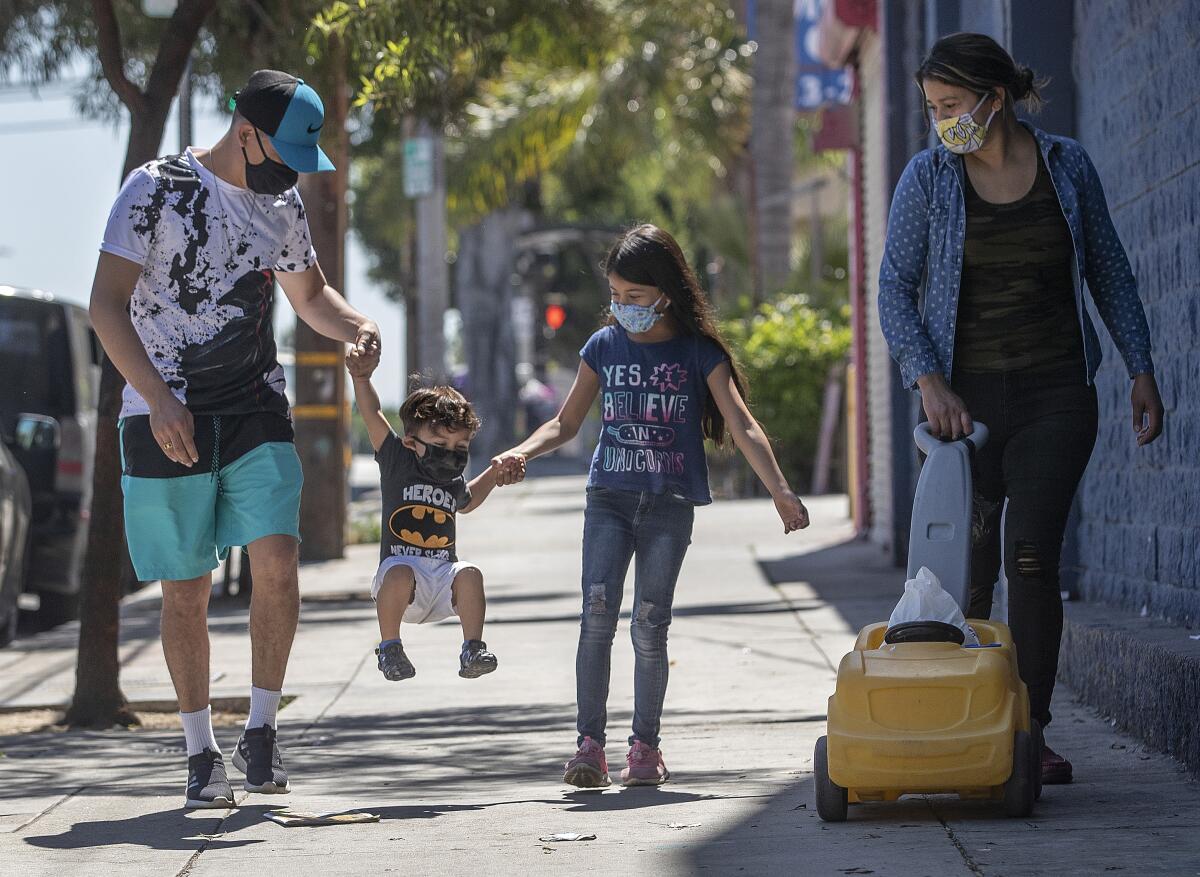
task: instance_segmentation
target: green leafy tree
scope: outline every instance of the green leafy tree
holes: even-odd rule
[[[147,18],[134,0],[60,0],[56,2],[0,0],[0,70],[32,83],[48,82],[81,60],[90,67],[78,94],[78,105],[85,115],[111,117],[128,112],[131,128],[119,181],[137,166],[158,156],[169,109],[190,56],[202,91],[226,95],[257,66],[297,66],[305,62],[304,36],[317,6],[286,0],[260,0],[251,4],[223,4],[218,11],[216,0],[180,0],[174,16],[165,20]],[[66,719],[70,724],[87,726],[137,722],[119,685],[119,608],[124,537],[117,428],[123,378],[106,358],[101,380],[89,534],[85,559],[75,693]]]

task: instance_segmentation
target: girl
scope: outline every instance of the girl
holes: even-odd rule
[[[575,436],[599,392],[603,424],[591,465],[587,491],[583,545],[583,608],[577,658],[578,752],[565,766],[564,782],[586,788],[607,786],[610,782],[604,752],[611,651],[630,559],[636,557],[631,633],[635,651],[635,708],[623,785],[658,785],[669,778],[659,746],[660,722],[668,674],[667,637],[676,582],[692,532],[694,506],[711,503],[703,441],[707,438],[722,445],[727,431],[772,496],[786,533],[809,526],[808,514],[779,469],[765,434],[745,405],[742,378],[716,326],[709,303],[673,237],[653,225],[642,225],[626,233],[611,248],[604,265],[611,291],[610,319],[583,347],[576,380],[558,415],[537,429],[525,442],[499,456],[493,464],[517,471],[524,461],[557,448]]]
[[[1097,399],[1093,381],[1102,353],[1081,293],[1084,282],[1128,369],[1137,445],[1151,443],[1162,431],[1163,409],[1153,373],[1150,334],[1133,275],[1111,220],[1097,172],[1085,150],[1075,141],[1046,133],[1017,119],[1016,104],[1040,101],[1033,71],[1017,65],[1003,48],[983,34],[957,33],[937,41],[915,75],[941,144],[914,156],[899,181],[891,209],[879,291],[880,324],[906,385],[920,387],[924,412],[936,433],[948,438],[972,433],[974,416],[988,425],[992,436],[976,458],[970,617],[988,617],[1002,556],[1010,591],[1009,612],[1021,677],[1028,686],[1033,719],[1047,726],[1063,623],[1059,584],[1060,553],[1069,510],[1097,436]],[[1046,746],[1041,754],[1043,783],[1071,782],[1072,764]],[[1003,546],[998,523],[1007,499]],[[917,306],[924,283],[924,307]]]

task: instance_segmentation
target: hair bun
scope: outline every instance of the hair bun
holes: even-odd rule
[[[1032,69],[1026,66],[1017,65],[1017,81],[1019,94],[1013,96],[1015,99],[1020,100],[1035,90],[1036,75]]]

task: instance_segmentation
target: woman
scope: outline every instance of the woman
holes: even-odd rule
[[[1022,678],[1028,686],[1033,718],[1048,726],[1062,630],[1059,565],[1067,516],[1097,436],[1097,401],[1093,381],[1102,353],[1081,294],[1084,284],[1126,364],[1132,383],[1133,424],[1139,446],[1153,441],[1162,431],[1163,409],[1153,372],[1149,329],[1125,252],[1115,232],[1096,170],[1084,149],[1072,139],[1051,135],[1016,119],[1016,104],[1040,104],[1035,75],[984,34],[960,33],[939,39],[915,75],[940,144],[913,157],[901,177],[891,207],[879,291],[880,324],[906,385],[920,390],[925,415],[937,435],[951,439],[972,433],[974,417],[987,424],[992,437],[976,458],[970,617],[987,617],[1002,557],[1010,590],[1009,613]],[[1043,783],[1071,782],[1072,764],[1046,746],[1042,754]],[[999,522],[1007,500],[1002,546]]]

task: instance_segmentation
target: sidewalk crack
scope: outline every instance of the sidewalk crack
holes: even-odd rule
[[[224,833],[223,828],[225,824],[249,796],[248,793],[231,808],[227,809],[226,813],[221,819],[214,831],[204,836],[204,841],[196,851],[189,858],[181,870],[174,877],[187,877],[191,874],[192,870],[198,859],[208,848],[210,844]]]
[[[53,803],[29,820],[15,829],[12,833],[15,835],[23,831],[30,826],[88,788],[87,786],[80,786],[63,797]]]
[[[970,872],[978,877],[985,877],[984,872],[980,866],[971,856],[952,828],[937,810],[932,801],[927,795],[925,799],[931,810],[945,831],[949,839],[959,853]]]
[[[299,739],[306,737],[320,722],[345,693],[357,677],[368,660],[372,655],[368,652],[363,656],[355,670],[330,701],[321,711],[304,729],[299,735]]]

